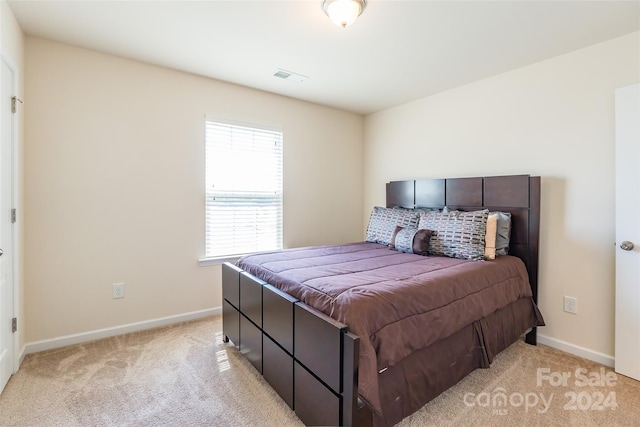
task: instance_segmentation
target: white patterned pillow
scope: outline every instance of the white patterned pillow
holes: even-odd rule
[[[431,212],[421,214],[418,228],[432,230],[433,232],[430,242],[430,254],[473,260],[485,260],[485,238],[488,209],[470,212],[455,211],[447,213]]]
[[[366,241],[388,245],[391,243],[392,236],[395,230],[396,226],[416,228],[419,218],[419,214],[411,210],[403,209],[384,208],[376,206],[372,210],[367,230]]]

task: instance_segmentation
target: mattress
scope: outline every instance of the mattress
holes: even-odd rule
[[[444,257],[424,256],[397,252],[377,243],[360,242],[344,245],[301,248],[247,256],[237,262],[237,266],[348,326],[350,331],[361,337],[359,368],[359,394],[378,415],[382,413],[378,376],[421,350],[425,349],[504,308],[524,299],[533,314],[531,327],[543,324],[543,320],[534,304],[525,266],[518,257],[505,256],[489,261],[471,261]]]

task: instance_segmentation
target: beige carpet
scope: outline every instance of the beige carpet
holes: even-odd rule
[[[0,397],[0,426],[301,426],[300,422],[235,348],[222,343],[221,320],[219,316],[192,322],[29,355]],[[640,426],[640,383],[618,375],[615,385],[581,387],[575,371],[582,368],[585,375],[595,381],[601,366],[543,346],[532,347],[518,342],[498,356],[491,369],[475,371],[460,383],[399,424],[400,427],[421,426],[505,426],[527,425],[548,426]],[[564,372],[569,373],[566,383],[552,386],[547,379],[537,386],[538,369],[548,368],[547,376],[554,381]],[[499,393],[506,395],[506,405],[499,406]]]

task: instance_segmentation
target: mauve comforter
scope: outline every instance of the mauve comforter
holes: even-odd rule
[[[360,337],[359,394],[376,412],[381,413],[378,385],[378,372],[397,363],[415,351],[426,347],[476,321],[518,300],[532,295],[525,266],[517,257],[506,256],[490,261],[471,261],[442,257],[428,257],[397,252],[379,244],[362,242],[343,245],[301,248],[247,256],[237,262],[237,266],[348,326],[349,330]]]

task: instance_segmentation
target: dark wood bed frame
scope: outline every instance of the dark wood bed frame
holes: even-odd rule
[[[358,372],[359,338],[350,332],[347,326],[310,307],[291,296],[226,262],[222,267],[223,305],[223,331],[225,342],[232,341],[288,405],[306,425],[366,425],[371,423],[371,411],[358,400]],[[526,175],[394,181],[386,185],[386,207],[402,206],[408,208],[450,208],[464,210],[485,209],[512,213],[512,227],[509,254],[521,258],[527,268],[534,299],[537,303],[538,256],[540,209],[540,178]],[[526,343],[536,345],[536,328],[526,335]]]

